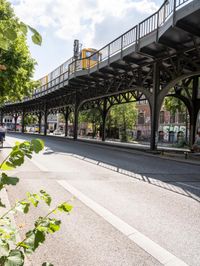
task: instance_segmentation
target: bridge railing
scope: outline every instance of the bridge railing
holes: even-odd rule
[[[164,3],[158,11],[158,28],[162,26],[167,20],[175,11],[175,6],[176,2],[175,1],[177,0],[167,0],[169,1],[165,1]]]
[[[176,0],[176,6],[177,8],[182,6],[188,2],[192,2],[194,0]]]
[[[89,63],[87,65],[88,72],[90,72],[90,69],[96,65],[100,66],[98,65],[103,61],[108,60],[108,64],[110,61],[110,57],[116,54],[121,52],[129,46],[135,44],[139,43],[140,39],[155,31],[157,31],[176,11],[178,9],[189,2],[194,0],[165,0],[163,4],[158,11],[153,14],[131,29],[113,41],[96,52],[96,53],[89,57],[87,59]],[[72,65],[73,73],[81,70],[80,65],[73,62]],[[100,59],[96,62],[93,61],[92,58],[95,55]],[[72,73],[69,71],[69,75]]]
[[[85,69],[89,70],[93,67],[106,60],[109,60],[110,57],[118,53],[124,49],[128,47],[134,43],[136,43],[137,37],[137,26],[135,26],[135,27],[125,33],[110,43],[99,50],[91,56],[86,58],[86,65]],[[69,66],[69,71],[68,69],[69,75],[70,75],[78,71],[83,70],[82,66],[84,65],[80,62],[85,59],[79,59],[72,62]],[[95,56],[99,59],[95,61],[91,58]]]
[[[157,12],[155,13],[143,21],[139,24],[139,34],[138,39],[139,39],[147,35],[157,29],[158,19],[158,14]]]

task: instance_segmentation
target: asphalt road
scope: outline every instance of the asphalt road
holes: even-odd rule
[[[54,198],[55,204],[71,198],[73,190],[69,191],[71,187],[79,192],[77,199],[73,201],[74,209],[70,215],[61,215],[62,223],[62,229],[57,233],[48,237],[46,244],[40,247],[36,253],[30,258],[32,265],[41,265],[43,261],[49,261],[57,265],[75,266],[104,265],[162,265],[161,261],[156,258],[153,253],[144,251],[147,245],[146,239],[142,244],[136,241],[132,241],[126,234],[119,231],[119,226],[114,225],[118,218],[126,224],[130,226],[146,237],[161,248],[189,265],[199,266],[200,256],[200,166],[193,165],[162,159],[156,156],[151,156],[138,152],[126,152],[120,149],[61,139],[45,138],[45,152],[35,156],[32,161],[27,160],[24,166],[16,170],[13,174],[21,177],[20,183],[17,187],[8,188],[8,194],[11,205],[16,198],[22,198],[26,191],[36,192],[43,188]],[[16,223],[22,227],[21,234],[33,224],[33,220],[39,215],[47,212],[46,206],[41,205],[39,209],[34,209],[32,213],[25,216],[16,215]],[[7,137],[7,147],[11,146],[17,140],[29,139],[34,137],[13,134]],[[102,215],[104,208],[115,217],[114,222],[110,221],[114,217]],[[9,153],[9,147],[2,151],[2,157]]]

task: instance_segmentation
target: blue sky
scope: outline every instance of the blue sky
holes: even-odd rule
[[[29,40],[28,42],[32,56],[37,61],[38,65],[37,64],[34,78],[38,79],[46,75],[68,59],[73,55],[73,40],[78,38],[84,47],[90,47],[98,49],[102,47],[147,17],[159,8],[163,2],[163,0],[72,0],[10,0],[17,16],[26,23],[36,28],[41,34],[43,38],[42,46],[35,46]]]

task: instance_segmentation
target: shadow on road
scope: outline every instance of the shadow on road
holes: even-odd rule
[[[89,163],[94,164],[130,177],[173,192],[190,198],[200,203],[200,186],[196,186],[194,185],[200,183],[200,166],[188,164],[187,162],[183,163],[170,160],[163,159],[155,155],[148,156],[150,155],[138,151],[134,153],[133,149],[130,153],[130,150],[125,151],[115,147],[97,145],[93,143],[88,143],[61,138],[45,137],[36,135],[36,136],[13,134],[8,134],[12,137],[16,137],[19,139],[27,139],[40,138],[45,140],[46,149],[43,154],[47,156],[54,154],[67,154],[79,160],[83,160]]]

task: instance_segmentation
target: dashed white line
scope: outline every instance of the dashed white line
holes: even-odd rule
[[[58,180],[57,182],[63,187],[87,206],[103,218],[126,236],[135,243],[152,256],[161,263],[166,266],[176,266],[174,265],[183,266],[188,266],[186,263],[175,256],[150,239],[128,224],[94,201],[86,196],[81,192],[72,186],[67,182],[64,180]]]

